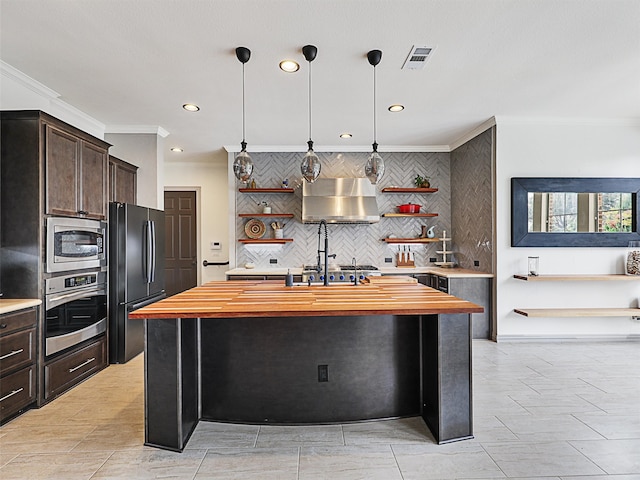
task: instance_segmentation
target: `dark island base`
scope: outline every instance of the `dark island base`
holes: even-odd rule
[[[419,324],[413,316],[279,318],[257,321],[253,319],[209,319],[201,323],[202,345],[208,345],[209,350],[202,360],[202,418],[219,421],[286,424],[333,423],[379,418],[420,415],[420,379]]]
[[[439,443],[472,438],[471,365],[471,327],[468,313],[418,316],[395,315],[361,316],[145,320],[146,445],[182,452],[198,420],[222,421],[258,424],[303,424],[344,423],[363,420],[421,415]],[[324,365],[328,381],[324,381]]]

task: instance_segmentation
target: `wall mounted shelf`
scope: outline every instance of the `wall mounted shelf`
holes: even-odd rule
[[[387,187],[380,190],[384,193],[434,193],[439,190],[436,188],[421,188],[413,187],[415,188],[409,187]]]
[[[530,276],[517,274],[513,276],[515,279],[533,282],[565,281],[640,281],[640,276],[620,274],[569,274],[547,275]]]
[[[248,213],[240,213],[237,217],[246,218],[262,217],[279,218],[293,218],[295,214],[285,213],[273,213],[269,214],[261,213],[252,214]]]
[[[239,188],[239,192],[244,193],[274,193],[276,194],[281,193],[286,194],[290,194],[294,192],[294,188]]]
[[[408,213],[385,213],[380,216],[387,218],[409,217],[436,217],[439,215],[436,213],[412,213],[414,214]]]
[[[428,243],[433,243],[441,241],[437,238],[384,238],[383,241],[390,244],[408,244],[413,243],[417,244]]]
[[[523,308],[514,309],[515,313],[528,317],[627,317],[640,318],[640,308],[535,308],[531,309]],[[633,276],[622,274],[564,274],[531,276],[515,274],[514,278],[520,280],[531,282],[602,281],[636,281],[640,280],[640,276]]]
[[[289,238],[277,239],[272,238],[270,239],[239,239],[238,242],[245,244],[283,244],[293,242],[293,239]]]
[[[528,317],[635,317],[640,317],[640,308],[543,308],[541,309],[514,309],[515,313]]]

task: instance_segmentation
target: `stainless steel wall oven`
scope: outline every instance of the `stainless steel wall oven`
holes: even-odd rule
[[[49,357],[54,354],[70,348],[105,332],[107,325],[107,294],[106,271],[93,271],[87,273],[59,276],[45,279],[46,294],[45,299],[45,356]]]
[[[45,269],[47,273],[55,273],[92,268],[97,268],[106,266],[105,234],[106,230],[106,224],[97,220],[60,217],[48,217],[46,221],[46,256]]]

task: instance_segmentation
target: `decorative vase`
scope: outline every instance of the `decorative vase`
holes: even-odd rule
[[[629,241],[628,246],[626,259],[625,266],[625,274],[630,275],[640,275],[640,241]]]

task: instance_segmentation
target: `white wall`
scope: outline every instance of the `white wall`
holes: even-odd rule
[[[214,266],[202,267],[202,261],[207,260],[211,262],[223,262],[228,261],[229,239],[227,157],[226,153],[220,153],[212,156],[211,161],[207,163],[200,162],[188,163],[182,163],[178,161],[168,162],[164,165],[165,184],[165,190],[175,190],[196,191],[198,226],[198,278],[200,284],[215,280],[225,280],[224,272],[228,270],[230,266]],[[210,241],[221,242],[222,250],[210,250]]]
[[[512,275],[526,272],[527,255],[540,256],[540,274],[599,273],[624,273],[623,260],[626,248],[535,248],[511,247],[510,178],[515,177],[640,177],[640,124],[604,122],[587,124],[497,119],[497,164],[496,168],[497,222],[497,300],[496,304],[498,341],[539,336],[549,338],[600,337],[640,335],[640,321],[626,317],[608,318],[529,318],[513,313],[514,308],[585,307],[636,307],[640,292],[640,282],[556,282],[534,283],[515,280]]]

